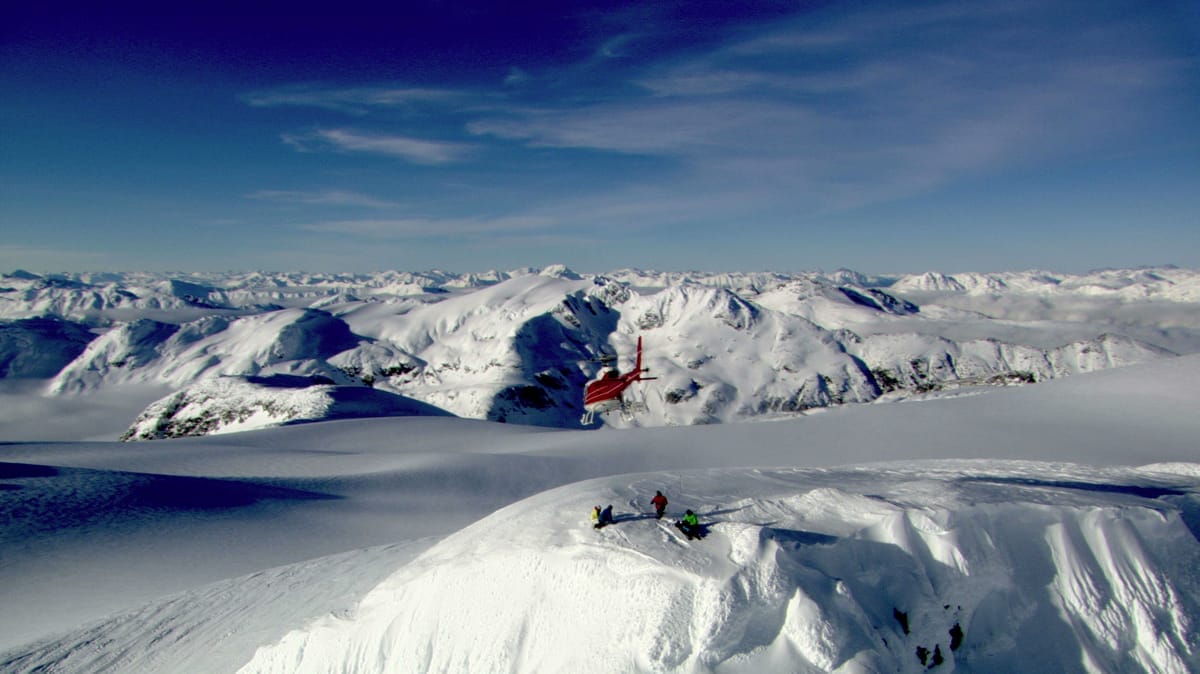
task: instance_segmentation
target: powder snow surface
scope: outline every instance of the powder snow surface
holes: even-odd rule
[[[393,418],[338,421],[208,437],[144,442],[5,443],[0,451],[0,604],[25,610],[0,612],[0,672],[709,672],[926,671],[998,672],[1188,672],[1200,670],[1200,543],[1200,393],[1200,356],[1190,356],[1023,387],[959,391],[939,399],[845,408],[779,422],[592,432],[551,430],[448,418]],[[710,533],[692,543],[647,514],[656,488],[670,497],[669,518],[694,508]],[[596,532],[587,519],[592,505],[612,503],[618,523]]]
[[[1195,623],[1200,593],[1193,570],[1200,567],[1200,546],[1175,501],[1196,504],[1193,478],[1149,480],[1131,471],[1099,471],[1059,465],[964,462],[951,467],[724,470],[605,478],[556,489],[510,506],[445,540],[372,590],[352,615],[327,616],[260,651],[242,672],[610,672],[921,671],[939,653],[946,672],[958,664],[972,671],[1193,671],[1200,663],[1200,637]],[[694,543],[648,513],[656,487],[676,495],[670,516],[694,507],[710,533]],[[597,532],[585,517],[595,501],[615,504],[616,524]]]

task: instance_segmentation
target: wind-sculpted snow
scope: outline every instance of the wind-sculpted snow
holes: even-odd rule
[[[1200,486],[1193,477],[1048,464],[959,463],[902,468],[734,470],[649,474],[607,478],[562,487],[514,504],[444,540],[372,590],[351,614],[324,617],[259,651],[242,673],[370,672],[645,672],[1057,671],[1188,672],[1200,667],[1200,586],[1193,571],[1200,563],[1196,515]],[[708,536],[688,542],[669,525],[649,515],[649,499],[662,487],[673,495],[670,517],[695,508]],[[616,523],[597,532],[586,516],[595,502],[615,504]]]
[[[553,427],[580,427],[583,386],[605,365],[630,368],[638,335],[646,342],[645,360],[655,380],[638,384],[626,394],[646,407],[636,418],[610,412],[596,424],[615,427],[707,424],[801,414],[816,408],[916,395],[967,385],[1021,384],[1200,351],[1200,273],[1170,268],[1106,271],[1080,275],[1021,272],[883,277],[842,270],[825,273],[715,273],[624,270],[587,276],[560,266],[465,275],[439,271],[365,274],[250,273],[246,274],[9,274],[0,281],[0,316],[14,318],[0,327],[0,334],[31,336],[14,320],[73,320],[81,336],[99,333],[81,353],[58,333],[44,333],[46,357],[8,370],[50,376],[49,395],[99,393],[130,384],[183,390],[212,377],[286,375],[321,377],[341,386],[362,386],[419,400],[462,417]]]

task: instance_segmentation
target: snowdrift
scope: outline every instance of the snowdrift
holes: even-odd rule
[[[323,618],[258,652],[241,672],[762,672],[941,671],[1006,672],[1138,671],[1185,672],[1200,668],[1200,585],[1193,569],[1200,568],[1200,465],[1153,470],[1088,468],[1063,464],[956,462],[949,465],[881,466],[841,470],[788,469],[724,470],[611,477],[565,486],[514,504],[444,540],[371,591],[353,613]],[[664,489],[672,498],[669,515],[695,508],[709,533],[702,541],[686,542],[672,527],[648,514],[655,489]],[[586,516],[594,503],[615,503],[616,524],[594,531]]]

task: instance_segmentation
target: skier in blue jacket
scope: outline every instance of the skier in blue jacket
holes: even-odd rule
[[[612,507],[611,503],[600,512],[597,523],[593,527],[599,529],[614,522],[612,511]]]

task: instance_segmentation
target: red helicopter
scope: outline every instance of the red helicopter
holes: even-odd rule
[[[649,368],[642,368],[642,339],[639,335],[637,346],[636,362],[633,370],[619,375],[617,368],[605,368],[597,378],[587,383],[584,392],[584,414],[580,421],[584,426],[592,424],[597,413],[602,414],[619,408],[624,415],[628,416],[645,409],[644,403],[626,401],[622,395],[626,388],[635,382],[653,380],[655,377],[642,377],[643,372],[648,372]]]

